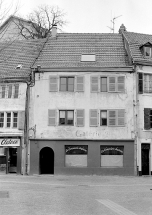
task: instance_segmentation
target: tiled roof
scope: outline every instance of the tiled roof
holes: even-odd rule
[[[30,67],[32,66],[35,59],[38,55],[39,51],[40,51],[43,44],[45,40],[32,40],[30,41],[24,40],[22,41],[17,41],[4,43],[0,43],[0,78],[21,77],[25,78],[28,77],[31,71]],[[16,69],[16,68],[19,64],[23,65],[21,69]]]
[[[133,61],[134,62],[138,62],[136,61],[143,63],[152,63],[152,58],[146,57],[143,55],[140,49],[141,46],[149,42],[150,43],[152,43],[152,35],[136,33],[132,32],[123,31],[123,34],[127,40],[129,44],[130,51]]]
[[[56,38],[50,37],[44,47],[41,53],[34,66],[41,65],[41,68],[68,68],[101,67],[124,67],[129,66],[125,51],[123,42],[122,35],[118,34],[95,34],[91,33],[86,34],[82,33],[59,33]],[[96,56],[96,62],[81,62],[81,55],[90,53],[95,54]]]

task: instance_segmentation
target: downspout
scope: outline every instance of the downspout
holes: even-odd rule
[[[26,153],[25,157],[26,155],[25,161],[26,159],[25,168],[25,174],[28,175],[29,175],[30,171],[30,149],[29,132],[29,115],[30,99],[30,87],[34,87],[35,83],[35,72],[39,72],[40,68],[40,66],[36,67],[38,68],[33,68],[33,66],[40,55],[40,54],[44,47],[50,36],[51,35],[48,35],[41,48],[40,51],[39,51],[37,56],[34,60],[30,68],[31,70],[31,82],[29,83],[27,83],[26,97],[25,112],[25,122],[24,135],[25,133],[24,139],[26,146],[25,145],[26,149]]]
[[[138,123],[139,107],[138,92],[138,75],[136,69],[136,65],[134,65],[134,72],[135,82],[134,80],[135,86],[134,90],[135,94],[134,109],[134,117],[135,115],[134,122],[135,120],[134,127],[135,138],[134,151],[134,155],[135,157],[134,156],[135,161],[134,159],[135,171],[135,175],[139,175],[139,168],[138,155],[137,157],[138,153],[138,141],[139,143],[138,138]]]

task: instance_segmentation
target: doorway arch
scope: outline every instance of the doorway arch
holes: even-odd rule
[[[54,174],[54,152],[52,148],[48,147],[45,147],[41,149],[40,152],[40,157],[39,155],[40,161],[40,174]]]

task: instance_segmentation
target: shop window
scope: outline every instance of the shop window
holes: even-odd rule
[[[0,128],[3,128],[4,126],[4,112],[0,112]]]
[[[74,125],[74,111],[72,110],[60,110],[59,113],[59,125]]]
[[[68,167],[87,167],[87,158],[88,150],[88,146],[84,145],[68,145],[66,146],[65,147],[65,166]]]
[[[124,147],[122,146],[100,146],[101,154],[101,167],[123,167],[123,163]]]
[[[117,92],[124,93],[125,91],[125,76],[106,76],[108,77],[104,76],[102,77],[96,76],[91,76],[91,92]],[[99,83],[99,79],[100,81],[100,86]]]

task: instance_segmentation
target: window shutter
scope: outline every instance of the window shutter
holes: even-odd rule
[[[49,79],[49,91],[54,92],[58,91],[58,80],[57,76],[50,76]]]
[[[56,124],[56,110],[50,110],[49,108],[48,113],[48,125],[51,126],[55,126]]]
[[[24,130],[25,120],[25,111],[20,111],[18,114],[18,129],[20,130]]]
[[[84,125],[84,110],[76,110],[76,122],[78,123],[76,123],[78,127],[83,127]]]
[[[109,110],[108,113],[108,125],[111,126],[116,126],[116,110]]]
[[[91,92],[98,92],[98,84],[99,86],[98,80],[98,76],[91,76]]]
[[[119,76],[117,79],[118,92],[124,92],[125,88],[125,77],[123,76]]]
[[[76,79],[76,91],[81,92],[85,91],[84,90],[84,77],[82,76],[77,76]]]
[[[118,126],[124,126],[125,124],[125,110],[118,110]]]
[[[98,126],[98,110],[90,110],[90,126]]]
[[[145,130],[149,130],[151,126],[150,125],[150,108],[144,108],[144,128]]]
[[[115,92],[116,90],[116,77],[109,77],[109,92]]]

